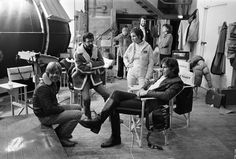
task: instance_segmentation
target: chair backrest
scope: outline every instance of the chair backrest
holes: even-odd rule
[[[15,67],[7,68],[7,72],[9,80],[10,81],[23,80],[27,80],[31,78],[33,78],[34,72],[33,73],[33,68],[30,64],[29,66],[25,66]]]
[[[194,73],[186,70],[181,69],[183,70],[180,69],[179,75],[183,82],[188,85],[194,87]]]
[[[190,63],[183,60],[177,60],[179,67],[180,71],[183,70],[190,71]]]

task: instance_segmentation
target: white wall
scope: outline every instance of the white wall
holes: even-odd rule
[[[60,2],[67,13],[71,20],[71,22],[69,23],[71,34],[71,38],[70,47],[73,47],[74,31],[74,10],[79,10],[77,11],[83,10],[84,12],[84,0],[60,0]]]
[[[200,35],[198,43],[197,53],[196,54],[203,56],[210,70],[210,67],[215,54],[216,49],[219,36],[219,26],[220,28],[225,20],[228,26],[231,22],[236,22],[236,1],[234,0],[198,0],[199,17],[200,25],[199,35]],[[232,66],[230,66],[229,61],[230,60],[226,59],[226,71],[225,75],[221,76],[216,75],[212,75],[213,86],[216,88],[224,88],[231,85],[232,71]],[[205,36],[205,40],[207,43],[204,48],[203,52],[200,44],[202,40],[203,42],[204,40],[204,34]],[[205,24],[206,28],[204,30],[204,13],[206,18],[207,19]],[[206,82],[204,80],[202,86],[206,86]],[[207,7],[208,5],[208,9],[204,9],[204,7]],[[225,54],[226,56],[226,51]]]

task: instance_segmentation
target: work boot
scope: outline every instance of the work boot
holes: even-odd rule
[[[121,143],[121,138],[120,137],[116,137],[112,136],[108,139],[106,139],[108,140],[101,144],[102,149],[103,148],[106,148],[111,147],[116,145],[120,145]]]

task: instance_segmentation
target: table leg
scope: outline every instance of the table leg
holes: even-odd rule
[[[27,99],[27,86],[25,86],[24,89],[24,100],[25,98],[24,102],[26,113],[28,116],[28,112]]]
[[[10,92],[10,100],[11,106],[12,116],[14,116],[14,107],[12,101],[13,103],[13,98],[11,93],[13,92]]]

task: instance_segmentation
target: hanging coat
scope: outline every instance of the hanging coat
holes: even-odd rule
[[[218,41],[216,50],[214,58],[212,62],[211,69],[211,73],[217,75],[221,75],[225,73],[225,68],[226,58],[224,53],[225,51],[225,46],[227,31],[227,27],[226,22],[224,22],[221,28]]]

